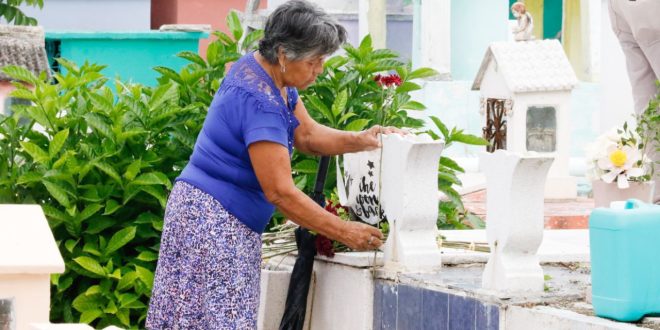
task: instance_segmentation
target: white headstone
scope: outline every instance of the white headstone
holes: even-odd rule
[[[544,224],[544,189],[547,173],[553,162],[553,157],[530,155],[523,155],[503,150],[498,150],[493,153],[483,153],[480,158],[481,166],[486,175],[487,185],[487,210],[486,231],[491,253],[483,274],[482,283],[484,288],[494,290],[505,295],[513,295],[528,292],[543,292],[544,276],[536,253],[542,241]]]
[[[385,266],[401,268],[408,271],[429,271],[441,267],[441,255],[437,243],[438,189],[437,184],[439,160],[444,144],[440,141],[434,141],[427,135],[416,136],[412,135],[404,136],[394,134],[383,136],[383,148],[372,151],[344,155],[344,166],[347,180],[338,177],[341,204],[351,207],[355,213],[367,222],[374,224],[378,222],[381,213],[380,208],[382,204],[382,213],[389,223],[389,236],[384,246],[385,254]]]
[[[45,323],[49,322],[50,298],[50,273],[64,273],[65,266],[47,221],[39,205],[0,205],[0,299],[13,299],[14,309],[17,329],[28,329],[31,323]]]

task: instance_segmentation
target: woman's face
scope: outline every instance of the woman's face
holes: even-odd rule
[[[286,70],[283,74],[284,83],[288,86],[292,86],[302,90],[306,88],[316,81],[317,76],[323,72],[323,65],[325,61],[325,56],[312,56],[314,57],[305,58],[301,60],[291,61],[286,61]]]

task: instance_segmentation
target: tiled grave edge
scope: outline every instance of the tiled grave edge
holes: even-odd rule
[[[474,298],[448,292],[432,290],[427,288],[422,288],[390,281],[378,280],[374,291],[374,311],[373,330],[386,329],[421,329],[460,330],[469,329],[498,330],[500,322],[500,309],[498,305],[478,300]]]

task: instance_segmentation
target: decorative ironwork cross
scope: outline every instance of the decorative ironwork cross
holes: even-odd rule
[[[486,102],[486,125],[483,129],[483,138],[489,142],[487,149],[488,152],[493,152],[499,149],[506,149],[507,125],[505,103],[505,99],[500,99],[488,98]]]

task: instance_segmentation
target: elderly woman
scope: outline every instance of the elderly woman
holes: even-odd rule
[[[378,229],[358,222],[346,222],[327,212],[294,186],[291,174],[290,158],[294,147],[301,152],[317,155],[332,155],[373,149],[379,146],[378,133],[400,133],[396,129],[375,127],[358,133],[338,131],[318,124],[310,117],[296,90],[310,86],[322,71],[325,57],[335,52],[346,39],[346,30],[319,8],[305,1],[295,0],[281,5],[269,17],[258,51],[245,55],[233,65],[215,96],[189,162],[175,184],[168,201],[158,263],[146,325],[151,329],[255,329],[259,299],[261,248],[261,236],[276,206],[288,218],[302,226],[359,250],[375,249],[381,245],[383,237]]]

